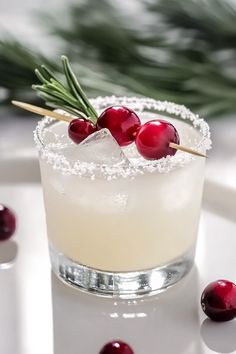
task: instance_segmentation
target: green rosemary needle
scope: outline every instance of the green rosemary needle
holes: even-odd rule
[[[97,112],[94,108],[90,103],[86,95],[80,85],[70,65],[69,61],[67,57],[63,55],[61,58],[63,68],[64,76],[65,74],[66,83],[61,82],[47,67],[48,66],[43,65],[39,68],[35,70],[35,73],[41,83],[42,84],[37,85],[33,85],[32,88],[36,90],[41,98],[44,99],[47,105],[54,108],[60,108],[74,115],[88,119],[94,123],[96,123],[98,116]]]

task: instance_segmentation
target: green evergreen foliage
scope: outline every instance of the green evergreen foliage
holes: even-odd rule
[[[88,0],[79,4],[68,6],[64,12],[68,19],[67,24],[59,23],[55,18],[47,17],[47,23],[48,31],[61,41],[62,52],[69,57],[84,89],[91,95],[115,94],[120,95],[141,95],[163,100],[167,100],[186,105],[193,110],[205,116],[214,116],[236,112],[236,9],[229,0],[142,0],[143,11],[139,16],[146,20],[141,24],[138,18],[128,16],[111,1],[107,0]],[[17,41],[0,41],[0,87],[6,88],[9,94],[8,99],[13,97],[17,99],[28,95],[31,84],[37,82],[33,70],[42,62],[59,73],[60,69],[53,63],[58,62],[58,58],[47,58],[39,53],[31,52]]]

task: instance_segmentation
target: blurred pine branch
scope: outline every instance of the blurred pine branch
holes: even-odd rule
[[[163,0],[159,1],[152,1],[149,6],[149,10],[153,12],[160,12],[168,25],[174,29],[179,28],[187,30],[187,37],[196,41],[202,41],[206,43],[208,48],[219,50],[221,48],[235,48],[236,28],[235,24],[236,14],[235,6],[233,6],[231,1],[225,0],[193,0],[189,1],[183,0]]]
[[[40,53],[30,51],[22,44],[11,38],[12,39],[2,40],[0,42],[0,88],[6,89],[6,95],[5,100],[1,103],[8,103],[12,98],[19,99],[23,99],[26,97],[30,99],[31,101],[36,99],[34,93],[29,89],[34,81],[35,83],[35,76],[34,71],[35,67],[43,63],[47,63],[47,65],[53,69],[57,69],[54,63]]]
[[[34,91],[31,88],[32,84],[38,81],[33,70],[42,64],[46,64],[49,68],[60,75],[62,70],[56,64],[58,60],[54,60],[24,46],[24,45],[13,39],[0,40],[0,104],[5,105],[10,103],[12,99],[33,102],[39,102],[44,104],[43,100],[36,96]],[[99,93],[105,95],[115,92],[119,95],[127,95],[128,91],[123,85],[119,86],[116,82],[114,75],[110,72],[110,77],[103,73],[96,72],[81,64],[77,68],[81,79],[81,82],[90,95],[94,96]],[[2,100],[1,98],[1,89],[5,90]],[[77,66],[77,62],[73,64]]]
[[[63,51],[70,59],[85,89],[90,95],[105,94],[134,94],[169,100],[185,105],[205,116],[211,116],[236,112],[236,10],[228,0],[142,0],[144,24],[124,13],[108,0],[88,0],[80,4],[70,5],[67,10],[68,25],[64,25],[51,17],[47,18],[48,30],[61,40]],[[19,92],[23,95],[28,92],[27,88],[36,81],[33,70],[39,63],[43,62],[57,70],[52,59],[45,58],[37,53],[31,54],[18,42],[0,42],[0,86],[8,89],[9,97]]]

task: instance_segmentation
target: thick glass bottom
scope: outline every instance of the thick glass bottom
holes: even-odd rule
[[[170,263],[153,269],[143,270],[131,272],[113,272],[97,270],[80,264],[68,258],[63,254],[59,252],[51,245],[49,246],[52,268],[55,274],[61,279],[67,283],[83,291],[106,297],[133,298],[148,295],[153,295],[158,293],[173,285],[184,277],[189,272],[192,267],[194,258],[194,251],[192,250],[186,253],[180,257],[174,260]]]

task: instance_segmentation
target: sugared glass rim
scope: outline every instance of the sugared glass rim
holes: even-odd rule
[[[63,154],[43,142],[43,132],[46,127],[56,121],[54,118],[45,117],[39,121],[34,132],[34,138],[36,145],[41,157],[55,169],[65,174],[77,175],[83,177],[89,177],[93,179],[98,176],[102,176],[109,180],[124,177],[132,177],[149,172],[167,173],[178,167],[182,167],[197,157],[190,154],[180,151],[173,156],[168,156],[158,160],[146,160],[142,159],[138,165],[127,166],[117,165],[110,166],[102,164],[90,163],[79,160],[72,164],[67,159]],[[105,96],[107,97],[99,97],[89,100],[98,112],[112,105],[122,105],[132,109],[139,113],[146,110],[155,113],[164,113],[190,122],[195,129],[201,134],[201,138],[197,144],[188,147],[202,153],[204,153],[211,148],[211,143],[209,126],[205,120],[192,112],[184,106],[166,101],[161,101],[149,98],[127,97]]]

